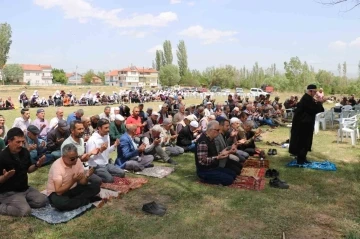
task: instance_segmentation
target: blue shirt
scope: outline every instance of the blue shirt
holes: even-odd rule
[[[75,113],[72,113],[68,115],[67,120],[68,125],[70,125],[71,122],[77,120],[81,121],[81,117],[80,119],[76,117]]]

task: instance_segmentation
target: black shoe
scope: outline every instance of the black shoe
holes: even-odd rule
[[[271,172],[272,177],[278,178],[277,177],[279,176],[279,172],[275,169],[272,169]]]
[[[277,155],[277,150],[276,149],[272,149],[272,155]]]
[[[145,168],[149,168],[154,167],[154,164],[147,164],[149,165],[145,166]]]
[[[265,159],[266,155],[265,156],[265,151],[263,150],[261,150],[259,154],[260,158],[261,158]]]
[[[103,199],[99,196],[96,196],[89,198],[90,203],[97,202],[97,201],[101,201]]]
[[[289,186],[286,182],[282,181],[278,178],[277,177],[275,178],[270,180],[269,184],[271,188],[272,187],[282,189],[288,189],[289,187]]]
[[[152,204],[152,205],[162,210],[165,210],[166,212],[167,209],[164,205],[157,203],[154,201],[150,203]]]
[[[269,149],[267,154],[270,155],[274,154],[273,153],[272,149]]]
[[[168,163],[174,165],[178,165],[178,163],[170,158],[169,158],[167,162]]]
[[[272,178],[273,177],[272,174],[272,170],[270,169],[268,169],[265,174],[265,178]]]
[[[144,204],[142,208],[142,209],[144,212],[156,215],[163,216],[165,214],[166,210],[162,209],[156,204],[153,203],[155,202],[149,202],[151,203]]]

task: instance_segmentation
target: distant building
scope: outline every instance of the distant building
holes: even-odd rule
[[[90,84],[95,85],[93,84],[97,85],[101,85],[103,84],[102,80],[99,76],[95,75],[92,77],[92,80]],[[85,79],[83,76],[81,79],[81,83],[84,84],[88,84],[85,80]]]
[[[83,75],[78,73],[77,74],[74,72],[72,73],[66,73],[66,76],[68,80],[68,84],[80,84],[82,83],[82,79]]]
[[[133,87],[149,87],[153,88],[158,87],[159,77],[158,73],[155,69],[142,67],[131,66],[131,67],[126,68],[118,70],[114,70],[110,72],[105,75],[105,84],[108,85],[124,87],[128,88]]]
[[[50,65],[40,65],[24,64],[20,64],[23,70],[23,78],[21,79],[15,80],[11,83],[17,84],[21,84],[26,85],[24,84],[37,85],[52,85],[52,81],[53,77],[52,73],[52,66]],[[1,71],[0,72],[0,79],[2,82],[3,75]]]

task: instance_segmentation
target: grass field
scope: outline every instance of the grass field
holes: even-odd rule
[[[19,218],[0,216],[0,238],[151,238],[281,238],[283,231],[287,238],[360,238],[360,185],[359,144],[351,148],[350,138],[339,144],[336,143],[336,125],[334,129],[329,129],[314,136],[313,151],[307,157],[311,160],[322,160],[327,159],[335,163],[339,169],[335,172],[330,172],[284,167],[291,159],[286,149],[278,148],[278,155],[268,157],[271,167],[280,171],[280,178],[288,182],[290,189],[284,190],[270,188],[267,183],[265,190],[258,192],[198,184],[195,172],[194,158],[192,154],[185,154],[176,158],[179,163],[174,173],[163,179],[149,178],[149,183],[139,189],[130,192],[118,200],[114,200],[99,209],[93,209],[82,216],[64,224],[53,226],[31,217]],[[273,131],[264,131],[263,141],[256,145],[266,150],[271,146],[264,145],[266,141],[282,142],[289,138],[289,128],[278,128]],[[166,204],[168,212],[162,217],[146,215],[141,210],[142,204],[153,200]],[[41,190],[45,188],[49,165],[30,175],[30,184]],[[0,97],[11,96],[16,99],[21,87],[6,87],[0,89]],[[14,119],[20,115],[19,110],[1,112],[6,118],[6,125],[11,126]],[[85,114],[90,115],[102,112],[103,107],[84,107]],[[55,88],[39,88],[40,95],[52,95]],[[54,117],[55,109],[51,107],[46,110],[46,119]],[[72,86],[72,91],[78,95],[87,89]],[[186,104],[199,103],[199,99],[185,99]],[[65,115],[77,109],[77,107],[65,108]],[[112,92],[112,88],[100,87],[99,91]],[[279,94],[282,102],[290,94]],[[36,109],[31,109],[32,120],[34,119]],[[159,102],[146,104],[156,108]],[[27,92],[32,93],[33,89],[28,87]],[[69,87],[63,87],[67,91]],[[99,88],[91,88],[95,91]]]

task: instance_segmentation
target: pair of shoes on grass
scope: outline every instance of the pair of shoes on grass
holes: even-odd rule
[[[275,169],[268,169],[265,174],[265,177],[268,178],[274,178],[279,176],[279,172]]]
[[[164,205],[156,203],[154,200],[153,202],[147,203],[143,205],[142,210],[147,213],[156,215],[163,216],[166,212],[167,208]]]
[[[270,187],[282,189],[288,189],[289,187],[289,186],[286,182],[281,180],[277,177],[276,177],[272,179],[271,179],[269,183]]]
[[[277,155],[277,150],[275,149],[269,149],[267,154],[270,155]]]

